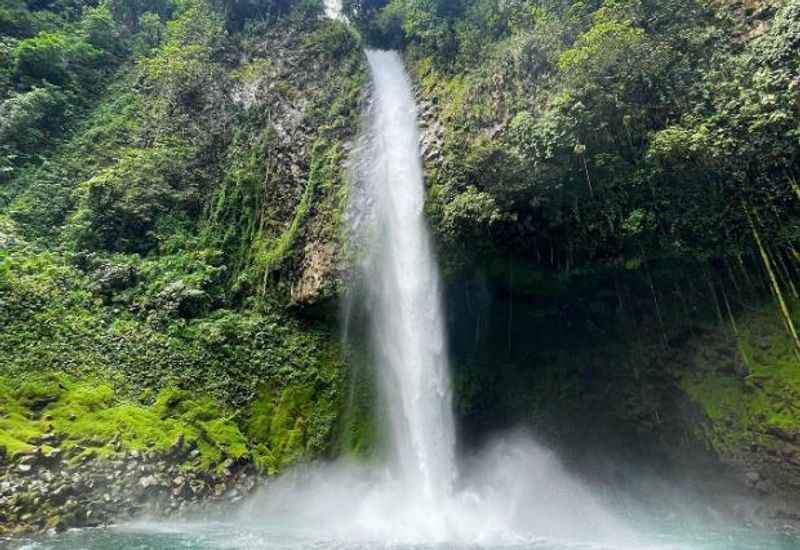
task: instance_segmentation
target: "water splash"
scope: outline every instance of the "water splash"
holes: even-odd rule
[[[567,474],[553,454],[523,434],[511,434],[498,440],[466,464],[457,488],[436,500],[431,500],[387,470],[345,460],[293,471],[272,483],[241,512],[239,519],[244,525],[282,529],[286,533],[299,534],[303,540],[352,548],[381,546],[387,548],[415,546],[429,548],[444,545],[455,548],[474,548],[478,547],[643,549],[657,547],[642,543],[627,526],[607,510],[609,505]]]

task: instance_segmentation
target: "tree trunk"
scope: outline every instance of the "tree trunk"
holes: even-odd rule
[[[719,320],[720,325],[724,325],[724,320],[721,309],[720,305],[714,285],[710,274],[706,274],[706,280],[715,306],[715,310],[717,314],[718,322]]]
[[[750,361],[743,347],[740,342],[740,338],[739,333],[726,292],[725,293],[724,287],[721,287],[721,292],[733,333],[736,340],[737,348],[742,357],[745,364],[749,369]]]
[[[668,343],[665,326],[653,280],[645,261],[644,266],[653,300],[658,321],[661,329],[663,345],[665,350],[668,348]],[[642,256],[644,256],[644,252],[642,249]]]
[[[800,184],[794,176],[790,175],[788,177],[790,185],[797,196],[799,200],[800,198]]]
[[[724,262],[730,278],[735,290],[740,297],[742,296],[742,292],[737,280],[735,274],[728,258],[724,258]]]
[[[771,259],[763,243],[757,227],[749,210],[746,205],[743,205],[752,233],[768,276],[770,281],[772,291],[784,320],[787,330],[792,338],[795,348],[795,353],[800,360],[800,338],[794,325],[790,312],[779,285]]]
[[[777,258],[778,262],[777,262],[784,279],[786,286],[788,286],[792,293],[795,299],[800,298],[797,288],[792,277],[792,275],[788,268],[783,255],[780,251],[775,252],[773,249],[773,258]]]

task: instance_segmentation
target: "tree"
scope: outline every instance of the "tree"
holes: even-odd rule
[[[15,72],[18,79],[25,80],[44,80],[57,85],[65,85],[72,74],[80,73],[83,69],[92,68],[99,60],[101,52],[80,37],[60,32],[49,33],[45,32],[34,37],[23,40],[17,46],[14,53],[15,61]]]

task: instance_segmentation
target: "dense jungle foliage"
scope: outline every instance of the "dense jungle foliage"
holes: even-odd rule
[[[354,437],[340,421],[346,377],[335,325],[291,312],[295,274],[301,273],[315,241],[335,248],[344,197],[342,144],[356,133],[364,74],[357,39],[344,25],[323,20],[321,2],[168,0],[57,1],[11,1],[0,6],[0,377],[0,446],[10,453],[25,451],[49,423],[30,420],[44,416],[58,419],[59,429],[78,442],[93,431],[101,447],[117,431],[126,446],[164,448],[183,432],[187,446],[200,441],[204,465],[248,453],[269,472],[304,457],[328,453],[334,445],[358,447],[363,426]],[[81,423],[68,422],[79,410]]]
[[[428,212],[445,266],[459,417],[471,428],[491,429],[520,420],[584,441],[588,433],[606,434],[584,420],[607,417],[612,430],[683,440],[689,423],[721,454],[776,446],[774,431],[800,433],[800,339],[797,334],[800,263],[800,3],[796,0],[343,0],[346,22],[325,20],[318,0],[7,0],[0,10],[0,382],[13,414],[0,419],[0,444],[15,450],[26,446],[26,407],[57,380],[52,410],[57,418],[65,400],[79,399],[85,379],[107,383],[114,396],[88,402],[139,407],[231,454],[249,453],[270,472],[302,457],[371,447],[370,391],[353,387],[332,312],[348,257],[342,230],[347,195],[346,161],[369,90],[361,47],[402,48],[417,86],[429,191]],[[687,395],[711,424],[676,413]],[[226,419],[222,436],[203,427],[214,415]],[[130,445],[148,445],[134,427],[126,432]],[[167,398],[192,403],[164,414]],[[199,405],[180,391],[201,393]],[[164,445],[163,433],[149,443]]]
[[[563,418],[614,416],[612,422],[637,424],[640,433],[671,430],[670,392],[700,370],[691,351],[702,344],[732,351],[730,359],[717,357],[717,366],[731,374],[724,382],[743,404],[754,391],[772,412],[745,412],[746,405],[718,424],[739,426],[742,416],[752,415],[751,432],[729,429],[718,440],[758,438],[773,424],[788,424],[796,431],[794,396],[798,389],[791,369],[779,369],[776,364],[798,365],[797,308],[800,121],[800,3],[794,1],[610,0],[602,1],[344,0],[345,13],[370,44],[403,49],[419,84],[430,191],[429,212],[451,280],[460,281],[451,291],[450,306],[457,311],[452,329],[464,407],[478,424],[492,417],[525,418],[564,434]],[[773,365],[759,374],[751,334],[772,327]],[[718,413],[719,393],[692,393],[706,412]],[[761,316],[754,329],[753,312],[770,309],[779,321],[774,325]],[[597,431],[593,424],[576,438],[584,442]],[[709,330],[723,341],[726,345],[708,344]],[[764,375],[775,385],[763,392]]]
[[[434,209],[441,233],[455,242],[484,235],[508,251],[569,270],[590,264],[624,262],[631,264],[674,257],[704,260],[759,255],[755,234],[776,264],[793,255],[797,238],[798,142],[800,6],[796,2],[762,3],[760,16],[771,25],[749,29],[723,5],[694,0],[577,2],[547,1],[346,1],[352,17],[376,43],[407,47],[426,94],[439,104],[446,127],[442,162],[432,167]]]

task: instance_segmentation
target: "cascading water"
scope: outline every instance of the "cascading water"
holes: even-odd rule
[[[373,210],[372,238],[362,265],[368,298],[369,329],[391,422],[393,450],[404,482],[420,491],[426,498],[435,499],[447,494],[455,478],[454,437],[449,378],[437,264],[434,259],[423,212],[424,192],[415,103],[402,60],[396,52],[367,51],[374,89],[374,99],[369,128],[367,154],[363,163],[364,191]]]

